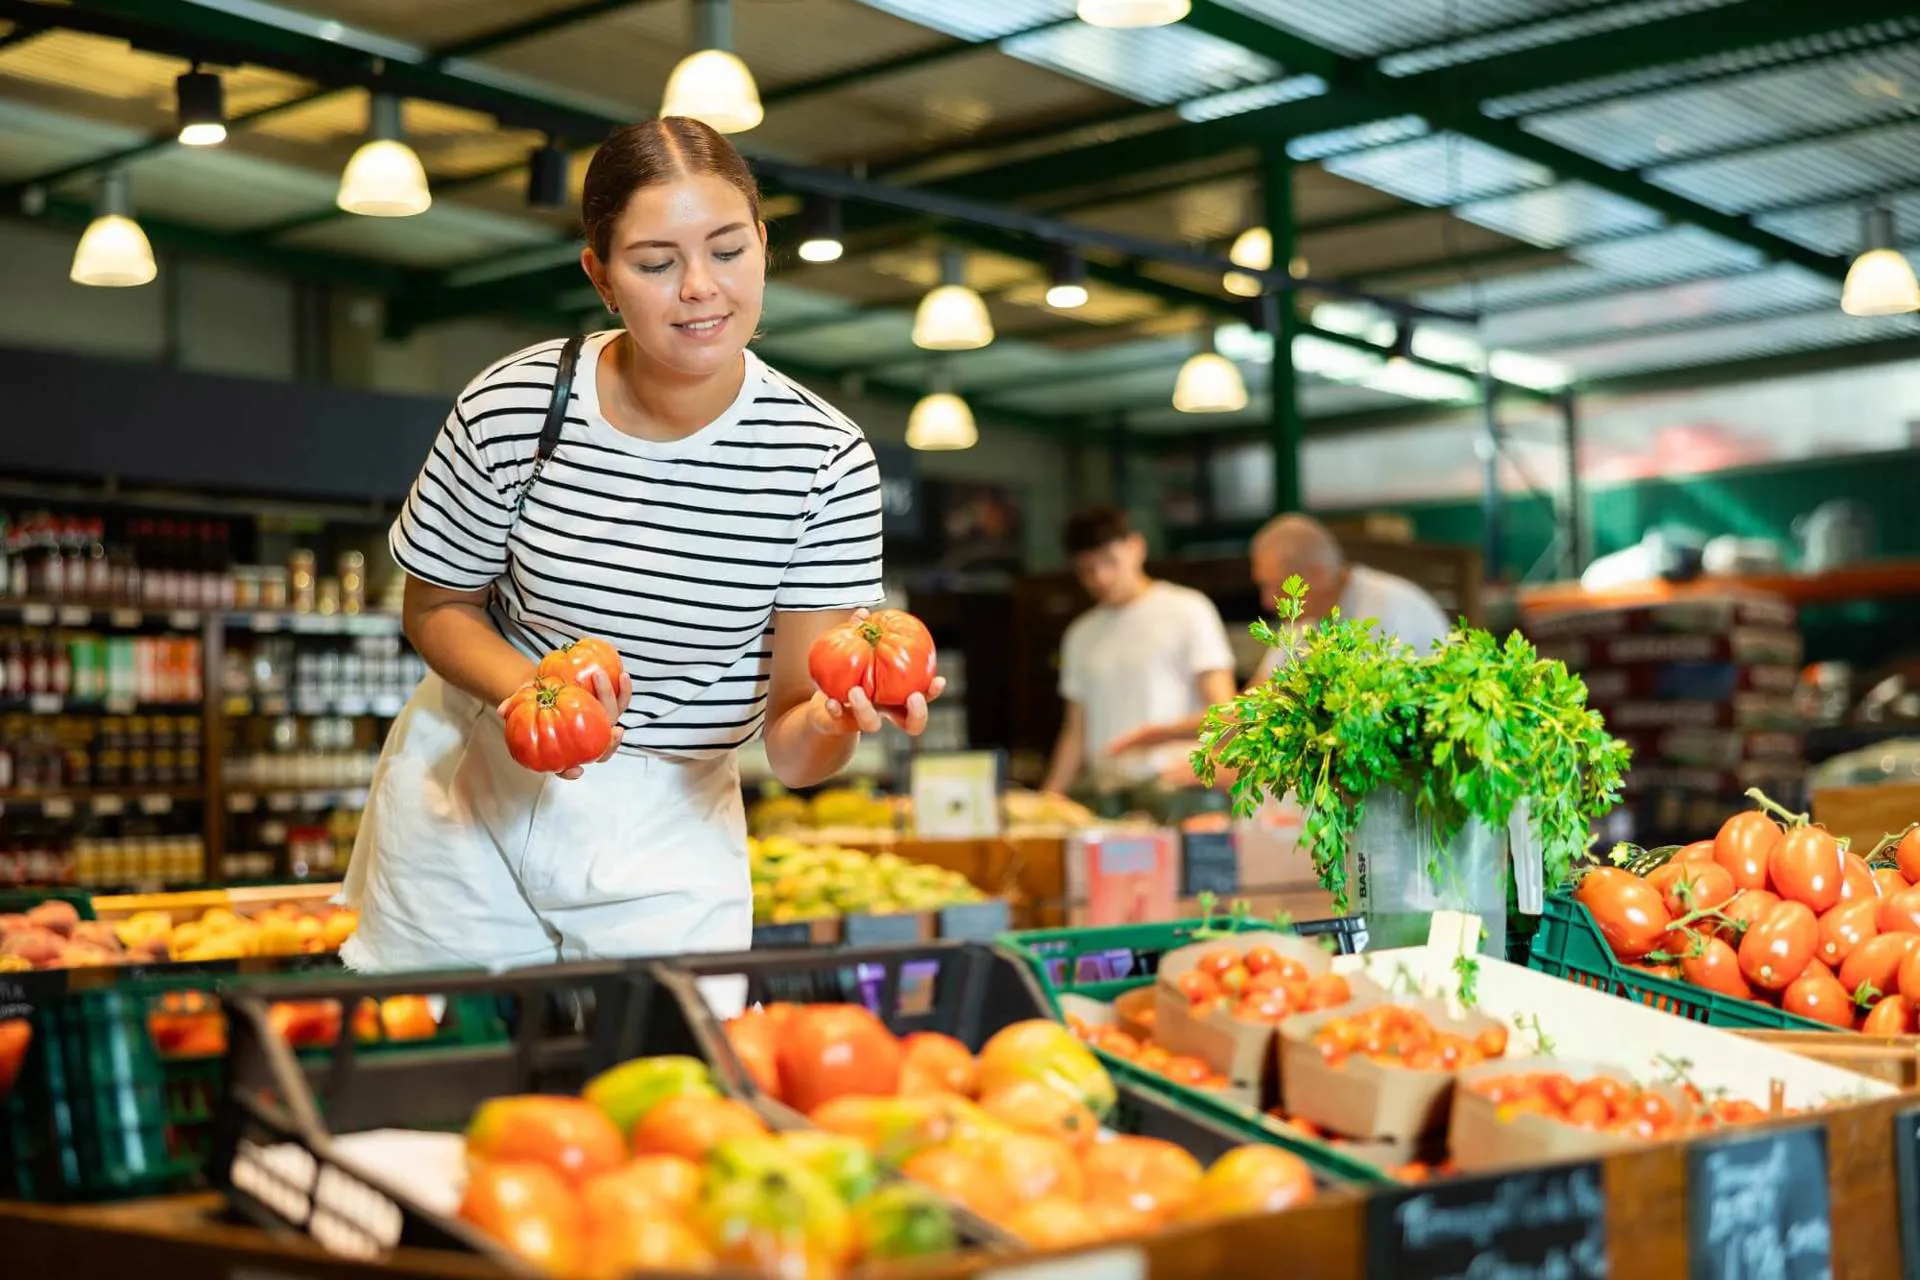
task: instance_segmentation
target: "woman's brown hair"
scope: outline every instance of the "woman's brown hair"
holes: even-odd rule
[[[613,230],[635,192],[681,176],[707,174],[723,179],[743,194],[756,224],[760,219],[760,195],[756,180],[745,160],[725,137],[705,123],[688,117],[669,116],[628,125],[612,134],[595,152],[586,174],[581,204],[581,219],[589,243],[602,263],[609,259]]]

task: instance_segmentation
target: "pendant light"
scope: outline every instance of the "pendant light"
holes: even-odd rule
[[[157,277],[157,266],[148,238],[131,216],[126,171],[115,168],[105,173],[100,180],[95,218],[85,230],[77,246],[68,277],[77,284],[99,287],[129,287],[147,284]]]
[[[1110,28],[1139,28],[1163,26],[1179,22],[1189,14],[1191,7],[1190,0],[1078,0],[1077,15],[1087,25]]]
[[[1244,381],[1236,365],[1213,349],[1211,332],[1203,337],[1203,348],[1187,359],[1179,371],[1173,394],[1173,407],[1184,414],[1236,413],[1248,406],[1248,395]]]
[[[1403,319],[1395,325],[1386,363],[1389,369],[1399,369],[1411,366],[1414,349],[1414,328],[1411,321]]]
[[[1896,247],[1892,209],[1882,206],[1868,209],[1863,220],[1863,252],[1853,261],[1845,280],[1841,305],[1845,313],[1856,316],[1882,316],[1910,313],[1920,309],[1920,286],[1912,266]]]
[[[1047,306],[1059,310],[1071,310],[1084,306],[1090,298],[1085,283],[1087,269],[1085,260],[1071,250],[1063,250],[1055,255],[1050,267],[1050,283],[1045,298]]]
[[[184,145],[201,147],[219,145],[227,139],[227,129],[225,116],[223,82],[218,74],[201,71],[196,63],[192,69],[176,78],[176,104],[179,142]]]
[[[527,203],[532,208],[563,210],[571,207],[570,157],[554,138],[549,138],[542,146],[530,154],[528,168]]]
[[[831,263],[840,259],[844,252],[842,211],[839,201],[823,197],[816,197],[808,200],[802,211],[803,239],[798,249],[798,256],[804,261],[817,264]]]
[[[961,397],[952,393],[947,370],[940,367],[933,375],[929,392],[915,404],[909,415],[905,439],[908,446],[920,451],[956,451],[971,448],[978,442],[978,432],[971,409]]]
[[[986,347],[994,340],[994,332],[985,302],[978,293],[964,283],[965,256],[958,250],[947,250],[942,253],[941,284],[926,294],[918,305],[912,332],[912,342],[923,349],[947,351],[970,350]]]
[[[370,99],[370,137],[353,155],[343,171],[335,203],[344,211],[365,216],[402,217],[424,213],[433,203],[426,174],[416,153],[402,140],[401,101],[390,93],[374,92]]]
[[[1272,267],[1273,241],[1269,230],[1263,226],[1253,226],[1242,231],[1233,242],[1228,255],[1233,263],[1250,271],[1266,271]],[[1223,276],[1222,287],[1231,294],[1244,297],[1257,297],[1264,291],[1264,285],[1259,278],[1238,272],[1229,272]]]
[[[742,133],[757,127],[764,120],[764,111],[755,80],[744,62],[731,52],[732,18],[730,0],[695,0],[696,51],[682,60],[670,74],[663,97],[660,115],[696,118],[723,134]]]

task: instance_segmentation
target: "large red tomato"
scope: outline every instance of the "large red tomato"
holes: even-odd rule
[[[1600,867],[1588,872],[1581,880],[1574,893],[1575,899],[1587,907],[1612,950],[1620,959],[1635,960],[1658,947],[1671,922],[1660,890],[1628,872],[1614,867]]]
[[[1781,829],[1770,817],[1758,811],[1749,811],[1730,816],[1715,836],[1714,860],[1732,873],[1737,889],[1766,888],[1769,858],[1782,837]]]
[[[824,1103],[841,1096],[888,1096],[896,1093],[899,1083],[902,1053],[899,1042],[875,1016],[862,1006],[843,1004],[807,1006],[796,1011],[780,1040],[778,1065],[787,1103],[808,1114]]]
[[[537,671],[537,676],[590,688],[590,679],[597,674],[603,676],[611,688],[618,689],[623,667],[622,657],[610,642],[588,636],[564,648],[550,652],[541,659]]]
[[[475,1159],[506,1163],[529,1162],[544,1165],[576,1183],[614,1169],[628,1159],[626,1140],[606,1114],[594,1105],[579,1098],[543,1095],[512,1095],[488,1100],[474,1113],[467,1130],[467,1152]]]
[[[1804,903],[1818,915],[1833,906],[1840,898],[1844,868],[1838,843],[1830,833],[1819,827],[1799,826],[1788,831],[1773,848],[1768,861],[1768,875],[1774,890],[1784,898]]]
[[[613,740],[613,726],[598,698],[585,689],[549,678],[539,678],[513,694],[505,709],[506,744],[515,762],[535,772],[557,772],[598,760]]]
[[[566,1275],[577,1274],[584,1259],[586,1216],[575,1189],[546,1164],[512,1162],[478,1161],[472,1167],[459,1215],[519,1256],[552,1273]]]
[[[1767,912],[1742,938],[1738,951],[1741,972],[1752,984],[1767,990],[1780,991],[1801,976],[1814,956],[1818,943],[1818,922],[1812,911],[1805,904],[1793,901],[1782,901]]]
[[[843,702],[854,687],[863,689],[875,707],[902,708],[913,693],[927,693],[936,675],[936,650],[930,633],[919,619],[901,610],[882,610],[832,629],[815,641],[808,654],[809,671],[817,686],[832,700]]]

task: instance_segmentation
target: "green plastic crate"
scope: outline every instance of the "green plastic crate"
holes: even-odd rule
[[[1832,1032],[1837,1028],[1753,1001],[1724,996],[1679,980],[1665,979],[1627,967],[1615,958],[1587,908],[1564,894],[1548,895],[1527,962],[1529,968],[1695,1021],[1723,1028]]]
[[[1060,995],[1069,993],[1105,1002],[1153,980],[1161,955],[1194,942],[1195,934],[1206,929],[1224,932],[1249,932],[1273,929],[1271,922],[1250,919],[1237,922],[1228,916],[1171,922],[1022,931],[1002,935],[998,942],[1028,964],[1058,1015]],[[1366,937],[1364,921],[1358,916],[1294,923],[1293,931],[1308,939],[1331,938],[1340,954],[1352,954],[1363,947]],[[1084,966],[1107,956],[1128,968],[1125,975],[1107,979],[1088,979],[1077,976]]]

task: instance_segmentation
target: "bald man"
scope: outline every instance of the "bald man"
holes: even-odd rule
[[[1297,574],[1307,585],[1302,621],[1308,625],[1318,622],[1337,604],[1343,617],[1371,620],[1380,631],[1424,652],[1450,631],[1447,619],[1435,601],[1420,586],[1400,577],[1348,562],[1337,540],[1320,522],[1302,514],[1287,514],[1271,519],[1250,541],[1250,574],[1266,605],[1280,598],[1286,579]],[[1202,716],[1176,722],[1143,727],[1114,741],[1107,750],[1114,753],[1197,739]],[[1272,677],[1285,655],[1277,648],[1266,651],[1255,677],[1256,685]],[[1191,769],[1184,758],[1171,765],[1164,780],[1171,785],[1191,785]]]

